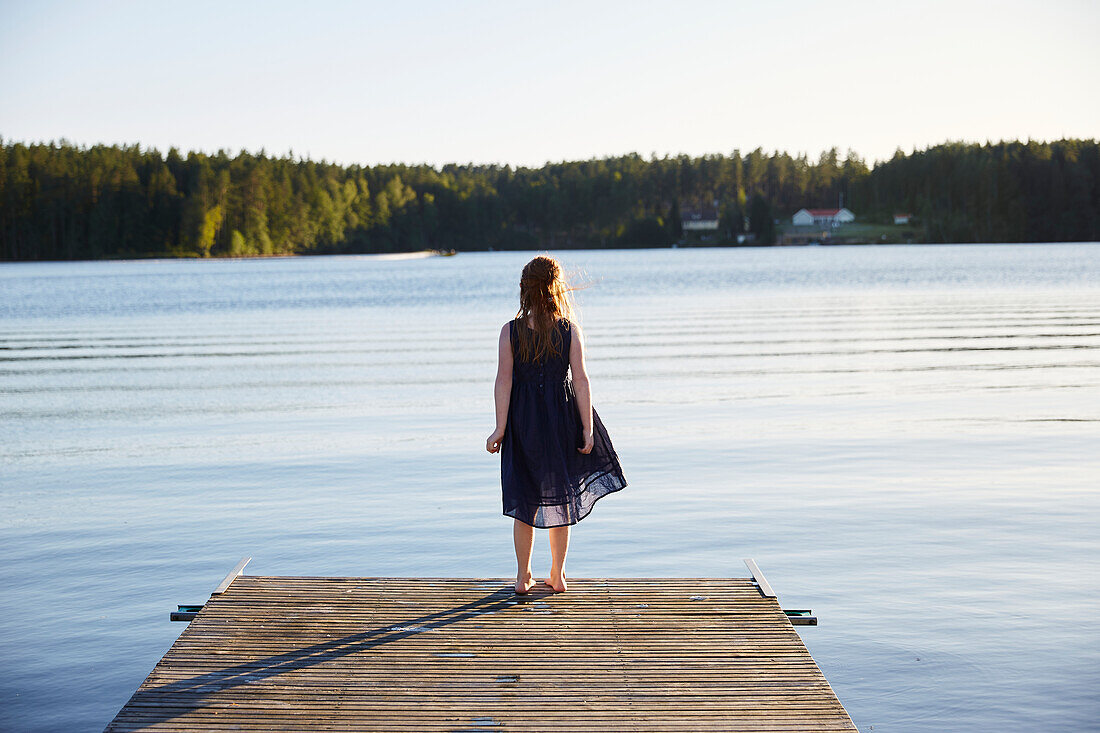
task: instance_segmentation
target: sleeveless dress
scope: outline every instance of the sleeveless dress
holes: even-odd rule
[[[575,524],[588,515],[598,499],[627,485],[606,429],[593,408],[594,445],[589,455],[577,451],[583,444],[583,432],[572,381],[568,372],[572,327],[568,320],[562,318],[557,324],[560,347],[560,355],[549,354],[542,362],[521,361],[517,352],[516,330],[529,327],[515,319],[509,324],[513,355],[513,379],[506,428],[501,447],[501,472],[503,513],[535,527],[545,528]]]

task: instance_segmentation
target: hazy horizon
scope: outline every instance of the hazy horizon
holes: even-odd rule
[[[799,1],[757,8],[698,1],[675,6],[562,3],[549,7],[522,7],[496,2],[461,8],[443,3],[403,6],[333,2],[302,8],[289,2],[150,6],[128,0],[107,7],[82,0],[23,4],[0,2],[0,136],[9,141],[142,146],[159,150],[267,152],[341,164],[495,164],[537,168],[547,163],[625,155],[700,155],[759,149],[815,159],[834,146],[842,157],[851,149],[870,164],[948,141],[1050,140],[1100,137],[1100,97],[1087,93],[1100,73],[1100,54],[1093,39],[1100,26],[1100,5],[1071,0],[1035,5],[1016,1],[991,10],[975,0],[929,3],[899,16],[895,7],[857,0],[825,6]]]

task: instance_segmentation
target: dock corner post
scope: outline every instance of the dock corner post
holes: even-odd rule
[[[247,556],[241,559],[229,574],[227,574],[211,594],[211,598],[221,594],[227,590],[234,580],[242,574],[244,568],[252,558]],[[197,604],[193,605],[177,605],[177,611],[170,612],[170,621],[184,621],[189,622],[195,619],[200,611],[203,609],[205,604]]]
[[[244,568],[250,561],[252,557],[246,556],[241,559],[237,564],[223,579],[211,594],[211,596],[219,595],[227,590],[233,581],[242,574]]]
[[[743,560],[748,568],[753,582],[763,597],[778,600],[776,594],[760,570],[754,559],[748,558]],[[795,626],[818,626],[818,620],[811,609],[781,609],[783,613],[791,624]]]

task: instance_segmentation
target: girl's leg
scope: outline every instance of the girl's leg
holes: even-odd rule
[[[552,566],[549,578],[544,582],[558,592],[564,592],[567,588],[564,569],[570,534],[570,526],[549,528],[549,538],[552,556]]]
[[[534,527],[514,518],[513,535],[518,568],[515,589],[516,594],[526,594],[535,583],[532,576],[531,560],[534,538]]]

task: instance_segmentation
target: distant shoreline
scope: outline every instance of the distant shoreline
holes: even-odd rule
[[[641,248],[670,246],[805,243],[814,233],[790,230],[799,211],[841,206],[855,218],[821,235],[849,243],[902,241],[907,243],[1092,241],[1100,239],[1100,141],[1065,139],[1051,142],[946,143],[869,166],[854,153],[843,158],[834,150],[816,160],[758,149],[697,157],[631,155],[549,164],[537,169],[497,166],[342,165],[248,153],[211,155],[115,146],[84,147],[4,142],[0,146],[0,258],[8,261],[239,257],[338,254],[403,254],[428,250],[505,251]]]

